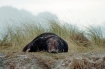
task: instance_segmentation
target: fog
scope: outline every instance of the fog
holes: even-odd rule
[[[77,25],[79,28],[84,29],[87,27],[94,26],[99,26],[103,27],[105,24],[105,0],[65,0],[67,1],[63,0],[0,0],[0,21],[1,27],[0,25],[1,29],[5,23],[8,23],[13,24],[11,23],[15,21],[17,25],[18,24],[22,21],[24,21],[28,22],[29,19],[42,22],[46,22],[44,18],[51,19],[56,19],[58,21],[63,21],[65,23],[69,23],[75,25]],[[10,10],[6,8],[5,7],[11,8]],[[3,12],[4,7],[5,8],[5,9]]]
[[[0,7],[5,6],[11,6],[20,10],[23,9],[28,11],[35,15],[39,15],[37,14],[44,12],[49,12],[56,15],[60,20],[70,23],[75,24],[79,26],[82,26],[80,25],[84,26],[88,27],[88,26],[96,24],[94,25],[98,26],[96,25],[100,25],[102,26],[105,21],[105,13],[104,15],[105,9],[105,0],[65,0],[67,1],[63,0],[0,0]]]

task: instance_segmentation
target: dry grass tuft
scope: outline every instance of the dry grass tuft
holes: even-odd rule
[[[74,58],[71,65],[70,69],[86,69],[86,67],[83,60],[79,60]]]
[[[78,33],[76,34],[72,37],[71,38],[76,44],[81,46],[81,45],[85,47],[89,46],[90,44],[90,42],[88,38],[84,36],[84,33]]]

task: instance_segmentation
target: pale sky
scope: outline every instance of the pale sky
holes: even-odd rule
[[[81,25],[85,26],[92,25],[103,25],[104,22],[105,24],[105,0],[0,0],[0,7],[5,6],[11,6],[20,10],[23,9],[24,9],[31,12],[35,15],[36,15],[39,13],[48,11],[46,12],[50,12],[57,15],[60,20],[71,23],[76,24],[81,26]]]

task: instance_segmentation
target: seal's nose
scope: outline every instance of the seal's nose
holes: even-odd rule
[[[55,49],[53,49],[52,48],[51,53],[57,53]]]

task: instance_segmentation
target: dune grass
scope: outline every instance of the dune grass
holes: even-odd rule
[[[101,31],[94,28],[88,28],[88,31],[86,32],[84,32],[80,30],[75,26],[68,24],[62,23],[62,24],[53,20],[54,21],[49,21],[48,25],[45,27],[49,27],[47,28],[46,28],[40,24],[38,23],[24,23],[20,26],[6,26],[6,31],[5,33],[1,33],[0,36],[1,34],[2,38],[0,41],[0,52],[7,52],[11,51],[16,52],[22,52],[23,47],[33,40],[36,36],[44,32],[52,32],[58,35],[64,39],[65,40],[66,40],[69,46],[69,52],[89,52],[94,50],[94,49],[98,50],[99,48],[100,51],[104,51],[103,48],[104,46],[105,48],[104,44],[105,46],[104,42],[105,42],[103,37],[102,36],[102,32],[99,32]],[[86,35],[90,38],[88,38],[84,35]],[[99,47],[100,46],[102,47],[100,50]]]
[[[90,39],[91,39],[92,43],[93,43],[98,46],[104,46],[105,45],[104,40],[103,34],[104,34],[101,29],[101,27],[92,27],[88,28],[88,33],[87,34]]]
[[[91,54],[89,54],[94,52],[96,53],[105,52],[105,38],[103,37],[103,33],[100,28],[92,27],[86,29],[88,30],[84,31],[80,30],[75,26],[65,23],[61,23],[54,21],[49,21],[49,22],[46,27],[46,28],[39,23],[24,23],[20,26],[13,26],[7,25],[5,28],[5,32],[0,34],[1,37],[2,35],[2,39],[0,39],[0,52],[6,53],[6,57],[9,57],[8,60],[12,59],[11,60],[11,61],[15,59],[14,58],[18,58],[17,56],[19,55],[16,55],[21,53],[23,55],[24,53],[24,56],[29,55],[29,57],[25,57],[23,58],[28,60],[28,61],[25,60],[24,64],[30,64],[34,61],[29,60],[35,58],[34,59],[38,61],[37,64],[39,64],[39,66],[35,65],[38,67],[41,67],[45,69],[90,69],[94,67],[99,69],[100,68],[102,69],[104,65],[104,61],[105,61],[103,58],[105,58],[105,57],[101,58],[99,54],[99,56],[96,56],[98,55],[91,57],[93,56],[88,56],[93,54]],[[61,53],[55,54],[43,52],[31,53],[27,53],[29,52],[23,53],[22,50],[23,48],[37,36],[44,32],[52,32],[58,35],[64,39],[68,43],[69,49],[68,53]],[[15,60],[15,64],[17,64],[21,61],[17,62],[20,58],[16,60]],[[94,65],[92,60],[97,60],[98,62],[95,62]],[[98,61],[97,58],[98,57],[100,57],[99,59],[103,60],[102,61]],[[87,56],[85,55],[84,54],[84,53],[88,53]],[[23,60],[22,58],[22,62],[23,64]],[[35,62],[34,65],[36,62],[35,60]],[[25,62],[29,62],[27,63]],[[18,64],[17,66],[19,66]],[[27,67],[26,65],[25,67]],[[81,54],[82,52],[82,55]],[[82,57],[82,60],[81,58]]]

